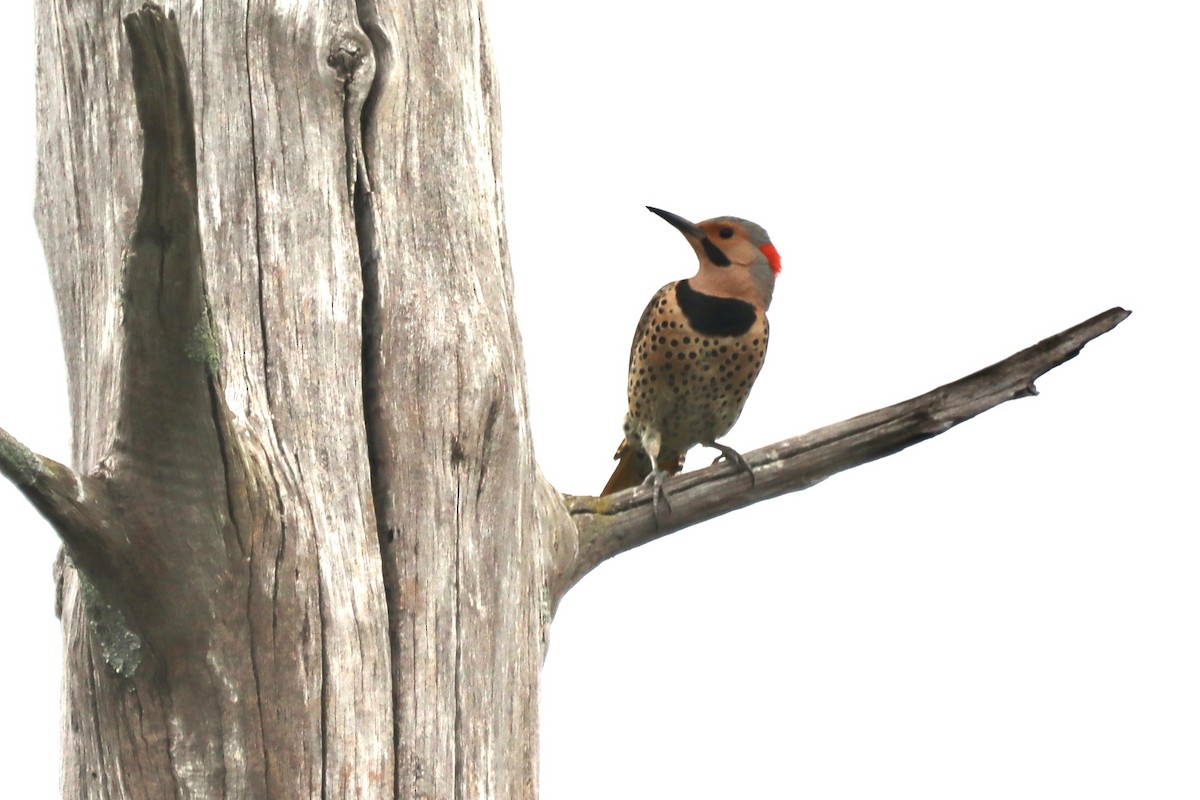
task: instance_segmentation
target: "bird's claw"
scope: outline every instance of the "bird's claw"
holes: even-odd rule
[[[672,511],[669,499],[664,487],[664,483],[668,473],[662,470],[652,470],[643,482],[643,486],[653,487],[652,504],[656,522],[660,519],[659,510],[659,505],[660,499],[666,507],[668,515]]]
[[[711,464],[715,465],[723,461],[733,463],[736,468],[746,472],[750,478],[751,487],[755,486],[755,476],[752,468],[745,459],[739,452],[728,446],[713,442],[706,445],[720,451],[721,455],[716,458]]]

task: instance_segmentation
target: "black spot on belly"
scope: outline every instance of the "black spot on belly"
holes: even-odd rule
[[[757,313],[753,305],[738,299],[717,297],[701,293],[692,289],[686,279],[676,283],[676,299],[679,307],[694,330],[703,335],[712,336],[738,336],[748,331],[756,321]]]

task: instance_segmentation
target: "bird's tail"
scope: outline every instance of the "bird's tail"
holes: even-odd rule
[[[599,496],[606,496],[622,490],[640,485],[650,474],[650,461],[644,454],[629,446],[624,439],[613,457],[619,463]],[[659,466],[669,474],[677,474],[683,467],[683,455],[678,457],[660,462]]]

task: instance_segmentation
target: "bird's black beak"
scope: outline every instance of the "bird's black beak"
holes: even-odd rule
[[[704,230],[695,224],[675,214],[653,207],[647,206],[648,210],[659,216],[676,228],[687,238],[701,258],[705,258],[715,266],[724,267],[730,266],[732,262],[719,247],[710,240]]]
[[[700,240],[705,238],[705,232],[693,223],[676,214],[660,209],[653,207],[647,206],[647,209],[665,220],[681,232],[687,237],[694,240]]]

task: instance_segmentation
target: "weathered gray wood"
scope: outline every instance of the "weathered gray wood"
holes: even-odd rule
[[[201,230],[207,256],[209,299],[221,354],[220,376],[231,430],[248,463],[243,504],[254,659],[258,671],[269,796],[385,796],[391,789],[391,718],[386,613],[372,511],[361,399],[361,313],[362,273],[345,175],[344,75],[328,61],[347,38],[365,41],[351,1],[333,0],[283,6],[269,2],[177,4],[193,80],[197,113]]]
[[[608,497],[568,497],[567,504],[579,531],[578,556],[553,580],[555,603],[574,583],[606,559],[667,534],[763,500],[810,487],[832,475],[894,453],[936,435],[1006,401],[1036,394],[1034,382],[1039,376],[1077,355],[1086,343],[1112,329],[1130,314],[1116,307],[1046,339],[982,370],[909,400],[840,422],[745,454],[754,474],[753,486],[747,474],[725,463],[670,479],[666,485],[670,495],[670,510],[654,515],[651,490],[640,486]]]
[[[372,193],[360,192],[360,231],[368,277],[366,406],[374,485],[391,619],[393,669],[396,681],[397,791],[400,796],[533,797],[536,792],[537,680],[544,654],[549,608],[545,594],[547,534],[568,525],[562,506],[535,469],[530,441],[523,360],[515,323],[500,185],[499,119],[494,70],[478,2],[397,4],[367,2],[362,16],[378,57],[378,80],[364,132]]]
[[[412,6],[315,4],[283,10],[272,4],[182,6],[177,11],[184,59],[192,65],[196,163],[180,162],[192,124],[186,96],[155,90],[163,108],[181,112],[147,126],[144,175],[182,174],[183,198],[147,181],[132,257],[153,260],[145,238],[163,226],[157,214],[190,201],[200,234],[179,247],[193,260],[177,274],[191,305],[166,319],[195,344],[192,365],[213,370],[202,396],[191,379],[166,384],[176,344],[154,327],[152,296],[121,291],[122,262],[133,215],[75,188],[105,184],[124,200],[138,183],[137,139],[131,120],[129,55],[101,10],[47,1],[39,11],[39,38],[62,46],[43,48],[39,217],[66,329],[86,334],[69,352],[78,469],[101,474],[140,504],[139,527],[152,542],[221,543],[191,574],[215,581],[209,591],[153,595],[158,607],[185,615],[209,595],[220,624],[189,647],[198,668],[154,664],[170,688],[131,699],[95,650],[82,591],[69,565],[62,580],[68,646],[63,792],[136,797],[169,794],[363,797],[472,794],[523,797],[536,793],[536,689],[549,615],[546,581],[549,537],[570,537],[565,508],[534,467],[500,200],[498,110],[481,11],[475,2]],[[180,706],[204,701],[228,731],[178,717]],[[220,469],[178,475],[169,454],[186,453],[194,466],[215,452]],[[150,8],[130,18],[135,37],[140,19],[169,35],[175,27]],[[164,77],[135,58],[131,77],[143,88]],[[176,509],[209,507],[219,495],[219,514],[171,518]],[[196,292],[203,286],[212,326],[197,324]],[[246,653],[245,675],[212,664]],[[226,685],[214,695],[194,685],[215,672]],[[175,152],[160,153],[150,130],[167,133]],[[152,43],[152,53],[180,46],[167,35]],[[222,597],[242,597],[240,613],[220,603]],[[359,118],[373,84],[365,129]],[[157,729],[142,739],[124,733]]]
[[[142,525],[155,542],[178,542],[177,560],[208,562],[213,614],[184,602],[190,591],[152,596],[165,611],[216,617],[216,624],[164,662],[124,680],[105,664],[89,630],[82,589],[68,568],[63,581],[68,687],[64,701],[64,795],[69,796],[382,796],[390,793],[392,753],[386,610],[371,509],[361,398],[361,272],[345,175],[343,77],[328,62],[332,46],[348,33],[362,40],[351,3],[279,15],[270,3],[245,8],[208,4],[178,11],[196,86],[198,212],[208,265],[206,282],[219,366],[211,394],[220,440],[222,520],[211,520],[207,539],[173,502],[143,502]],[[77,468],[130,484],[129,497],[153,501],[154,470],[137,470],[123,452],[111,409],[137,408],[133,392],[121,392],[122,352],[156,347],[154,335],[122,315],[123,238],[132,232],[139,149],[130,88],[130,55],[107,9],[46,2],[39,9],[39,122],[41,131],[38,217],[66,330],[71,379]],[[196,559],[196,546],[218,540],[223,558]],[[139,362],[128,371],[138,381],[150,374]],[[178,421],[166,427],[186,437],[188,424]],[[161,208],[163,198],[155,195],[146,210]],[[150,684],[131,694],[129,680]],[[150,49],[170,49],[161,36]]]

